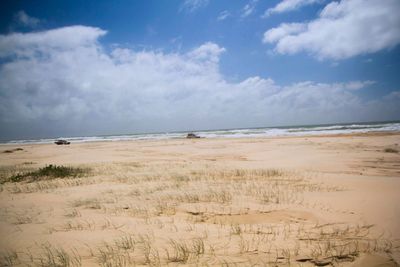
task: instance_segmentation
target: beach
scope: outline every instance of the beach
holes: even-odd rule
[[[246,138],[217,138],[84,142],[58,146],[54,144],[0,144],[1,187],[0,196],[0,242],[1,264],[7,265],[25,266],[29,263],[45,266],[54,263],[75,266],[186,266],[320,266],[329,265],[352,266],[398,266],[400,259],[400,132],[374,132],[336,135],[322,135]],[[78,175],[34,180],[32,175],[16,176],[50,166],[67,166],[86,170]]]

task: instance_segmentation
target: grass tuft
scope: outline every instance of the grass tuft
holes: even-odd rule
[[[18,151],[23,151],[23,149],[21,148],[16,148],[14,149],[4,150],[3,153],[12,153]]]
[[[395,149],[391,148],[386,148],[385,147],[384,152],[389,153],[398,153],[399,151]]]
[[[18,255],[16,251],[12,250],[13,251],[7,251],[0,254],[0,266],[14,266],[18,264]]]
[[[31,182],[43,180],[49,180],[59,178],[74,177],[72,178],[80,177],[88,173],[89,170],[85,168],[69,167],[63,166],[59,166],[50,164],[50,165],[44,167],[37,170],[23,173],[18,173],[9,177],[6,181],[13,182],[23,182],[21,181]]]
[[[81,266],[81,258],[75,250],[70,253],[69,253],[62,248],[60,248],[52,247],[48,244],[42,246],[43,252],[40,256],[37,263],[38,266],[47,266],[62,267],[66,267]]]

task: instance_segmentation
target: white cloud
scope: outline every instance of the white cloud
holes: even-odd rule
[[[189,56],[194,59],[206,62],[209,62],[213,64],[218,63],[219,61],[220,54],[226,51],[225,48],[220,48],[217,44],[209,42],[207,42],[189,53]]]
[[[318,18],[312,21],[303,23],[285,23],[276,28],[273,28],[265,32],[263,42],[275,44],[275,49],[278,53],[285,54],[295,54],[303,51],[311,54],[320,59],[329,59],[340,60],[363,54],[373,53],[382,50],[392,48],[400,43],[400,5],[400,1],[396,0],[342,0],[342,1],[329,3],[320,13]],[[287,29],[297,29],[291,31]]]
[[[249,3],[244,6],[242,10],[241,18],[243,18],[247,17],[253,13],[255,11],[256,5],[258,1],[259,0],[250,0]]]
[[[358,90],[364,88],[368,86],[377,83],[374,81],[366,80],[368,81],[355,81],[349,82],[345,84],[345,88],[351,90]]]
[[[282,13],[291,11],[296,10],[304,6],[313,4],[321,2],[321,0],[282,0],[282,1],[278,3],[275,7],[267,9],[264,14],[263,17],[267,17],[275,13]]]
[[[230,15],[231,16],[230,12],[226,10],[223,11],[218,15],[217,20],[220,21],[227,19]]]
[[[73,26],[35,33],[0,35],[1,66],[0,75],[0,138],[23,138],[29,136],[104,134],[144,131],[164,131],[190,129],[242,127],[283,124],[298,124],[341,121],[392,119],[400,113],[399,98],[394,95],[371,102],[361,99],[354,92],[370,85],[371,81],[357,81],[346,83],[328,83],[305,82],[282,86],[270,79],[251,77],[239,82],[228,82],[219,71],[219,60],[225,49],[210,41],[185,53],[165,53],[148,50],[140,51],[119,47],[107,52],[98,40],[106,31],[97,28],[80,26]]]
[[[21,10],[22,11],[17,12],[15,16],[14,17],[15,22],[23,26],[34,28],[38,26],[40,22],[40,20],[36,18],[29,16],[25,11]]]
[[[295,34],[301,32],[302,32],[306,29],[305,24],[299,23],[282,23],[279,28],[274,28],[266,32],[265,31],[263,42],[266,43],[271,43],[276,42],[285,37],[289,35]]]
[[[14,33],[7,35],[0,35],[0,56],[4,57],[13,55],[18,56],[32,56],[36,53],[41,52],[47,53],[46,52],[55,50],[66,50],[75,49],[79,47],[91,46],[96,43],[98,38],[107,32],[98,28],[82,26],[71,26],[42,32],[26,33]]]
[[[209,0],[185,0],[181,6],[180,9],[180,11],[193,12],[201,8],[205,7],[209,4]]]

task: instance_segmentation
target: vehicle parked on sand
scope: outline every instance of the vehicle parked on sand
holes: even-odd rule
[[[54,143],[58,145],[68,145],[71,143],[69,141],[61,139],[57,140],[54,142]]]
[[[191,139],[192,138],[201,138],[201,137],[193,133],[188,133],[186,137],[187,138]]]

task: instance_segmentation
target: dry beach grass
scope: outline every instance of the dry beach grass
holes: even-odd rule
[[[400,259],[400,209],[398,205],[400,198],[400,154],[384,150],[390,148],[397,151],[400,140],[400,134],[369,134],[361,135],[256,139],[218,139],[85,143],[62,147],[51,145],[23,145],[21,151],[0,154],[0,177],[2,182],[0,190],[0,261],[2,266],[203,266],[348,266],[397,266]],[[54,177],[41,171],[50,165],[68,167],[72,173]],[[13,146],[3,145],[4,150],[13,150]],[[19,175],[30,179],[10,179]],[[85,170],[77,175],[73,170]]]

